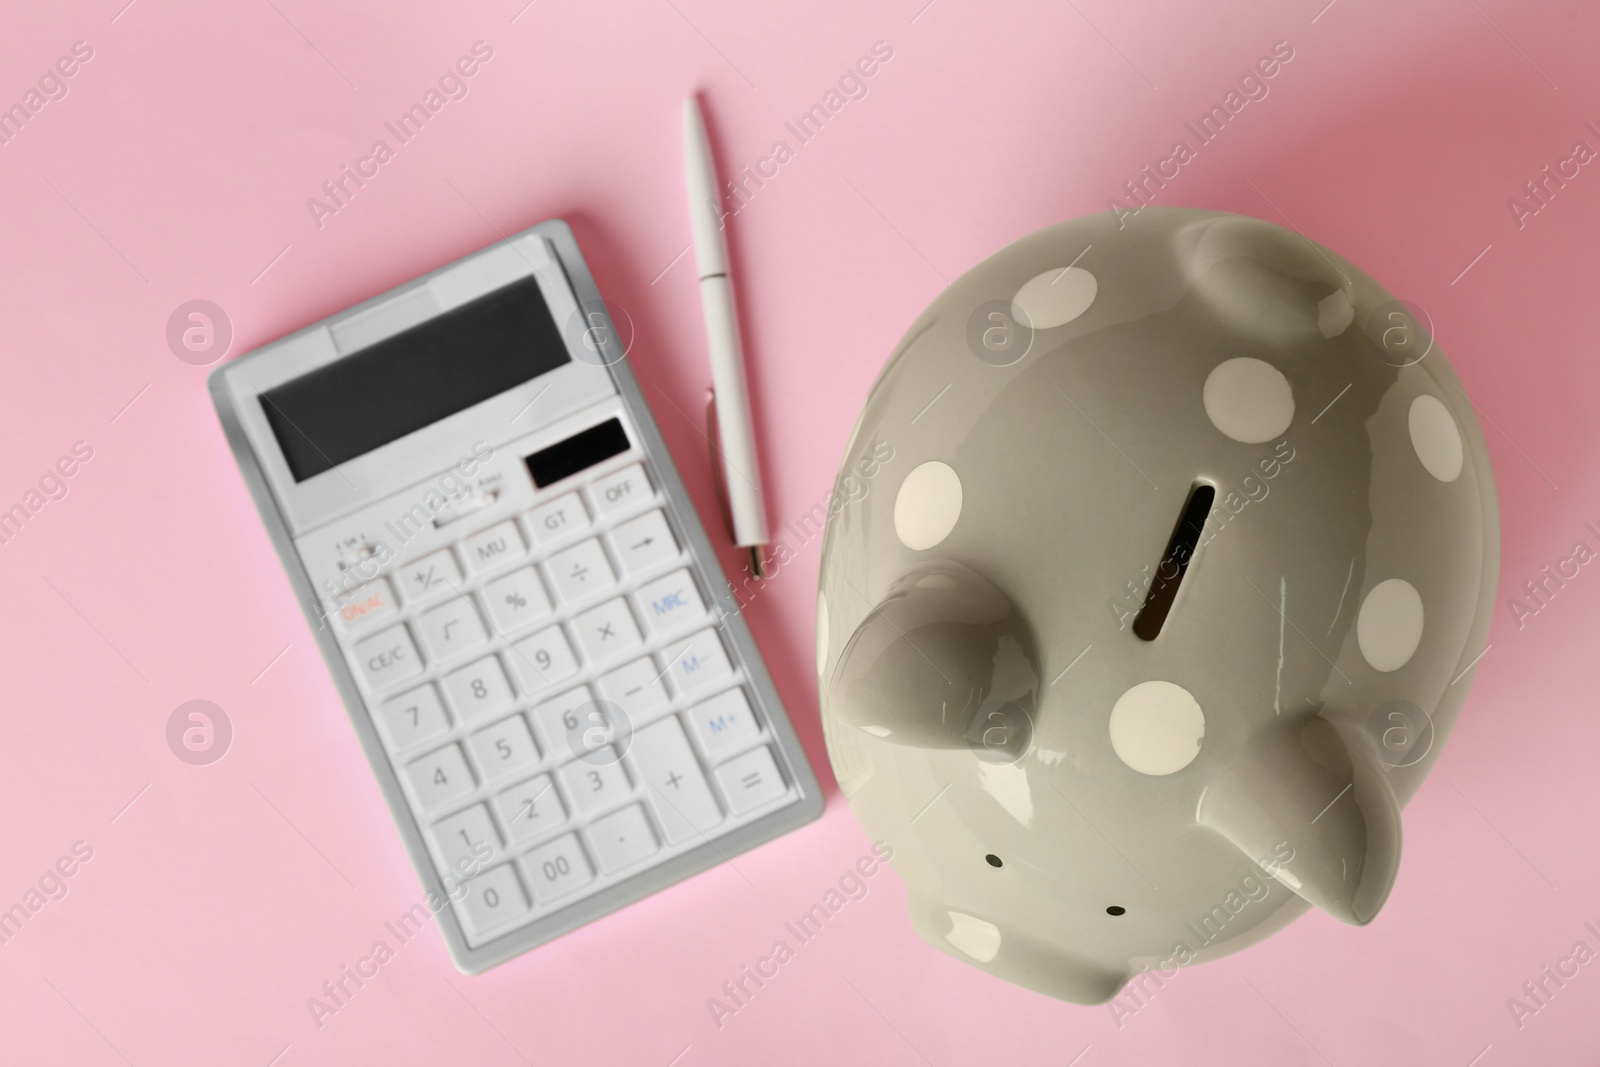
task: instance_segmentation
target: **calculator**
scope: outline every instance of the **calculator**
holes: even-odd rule
[[[816,781],[626,359],[623,345],[566,223],[552,219],[226,364],[208,382],[230,446],[386,798],[457,967],[474,974],[816,818],[824,805]]]

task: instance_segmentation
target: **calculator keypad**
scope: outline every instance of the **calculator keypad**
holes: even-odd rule
[[[353,647],[357,663],[369,685],[376,690],[381,690],[421,673],[423,669],[421,660],[405,626],[399,625],[359,642]]]
[[[598,539],[591,539],[558,553],[550,559],[549,566],[559,594],[566,601],[580,601],[593,594],[612,588],[616,583],[616,577]]]
[[[475,931],[480,932],[502,926],[526,914],[529,904],[513,864],[506,864],[479,874],[467,884],[467,892],[462,902],[469,926]]]
[[[612,658],[637,647],[642,643],[642,635],[625,600],[617,598],[576,617],[574,621],[574,628],[587,659],[598,662]]]
[[[459,597],[421,615],[420,628],[425,648],[434,660],[447,659],[481,647],[488,642],[489,633],[470,597]]]
[[[728,678],[732,672],[732,667],[717,632],[707,629],[687,639],[668,643],[662,652],[669,665],[668,672],[680,691],[692,691],[704,689]]]
[[[405,750],[444,734],[451,726],[434,685],[428,684],[385,702],[381,708],[383,721],[388,738],[396,751]]]
[[[612,802],[630,794],[631,785],[614,748],[607,746],[594,751],[595,762],[574,762],[562,768],[560,775],[567,794],[573,798],[579,810],[583,812],[596,812],[611,806]]]
[[[640,610],[654,632],[663,634],[678,631],[703,620],[706,608],[688,571],[680,570],[665,577],[649,583],[639,589],[636,595]]]
[[[525,863],[532,873],[531,878],[536,898],[542,903],[552,902],[590,883],[593,879],[592,869],[575,835],[570,834],[528,853]]]
[[[471,944],[482,944],[749,822],[794,791],[771,751],[772,734],[753,710],[746,679],[729,656],[712,609],[645,465],[633,453],[533,496],[533,502],[485,510],[480,521],[454,520],[443,548],[435,535],[420,556],[371,578],[349,598],[337,631],[361,680],[440,873],[466,879],[467,891],[453,902]]]
[[[722,821],[723,817],[676,716],[669,716],[635,734],[633,750],[634,758],[652,798],[656,800],[664,832],[670,842],[677,843],[700,836]]]
[[[662,679],[663,675],[652,658],[646,657],[635,661],[600,678],[597,684],[602,697],[616,705],[635,721],[641,721],[652,713],[667,707],[671,698]]]
[[[548,616],[552,610],[551,603],[536,569],[529,567],[514,572],[506,577],[491,583],[486,588],[486,597],[489,614],[496,629],[503,633],[515,632]]]
[[[399,612],[390,583],[387,579],[379,578],[360,587],[348,598],[348,602],[340,609],[339,616],[346,629],[351,632],[370,628],[376,623]]]
[[[451,549],[444,549],[413,562],[399,570],[399,581],[407,603],[417,603],[444,595],[459,587],[461,582],[461,573]]]
[[[786,789],[769,749],[765,745],[718,767],[716,773],[736,815],[747,813],[765,805],[785,793]]]
[[[494,857],[500,846],[499,836],[484,805],[477,805],[437,823],[433,829],[433,837],[449,869],[459,877],[472,871],[479,864]]]
[[[515,521],[507,520],[466,539],[463,545],[463,551],[469,566],[477,574],[497,569],[504,564],[521,557],[526,550]]]
[[[453,744],[410,763],[405,770],[424,811],[436,811],[475,792],[477,784],[458,746]]]
[[[614,874],[639,862],[657,851],[658,842],[640,805],[633,805],[596,821],[592,826],[590,835],[601,867],[607,874]]]
[[[530,695],[539,693],[564,682],[578,673],[581,669],[561,626],[553,626],[512,645],[512,659],[523,686],[523,692]]]
[[[550,545],[566,539],[572,534],[588,527],[589,518],[579,493],[568,493],[534,509],[530,515],[530,522],[534,535],[541,545]]]
[[[661,511],[657,510],[621,524],[612,531],[609,539],[617,558],[625,571],[631,574],[640,574],[679,557],[679,547]]]
[[[565,824],[567,817],[566,810],[549,775],[540,775],[496,796],[495,805],[501,822],[513,840],[526,841],[537,839],[548,832]]]
[[[600,478],[593,484],[592,491],[597,507],[605,514],[630,509],[635,503],[648,499],[651,494],[650,485],[641,465],[634,464],[614,473]]]
[[[539,751],[522,715],[516,714],[472,735],[470,745],[477,764],[491,780],[502,779],[533,767],[539,763]]]
[[[743,689],[735,687],[691,708],[688,716],[703,750],[714,758],[728,752],[739,750],[759,735],[760,728]]]
[[[476,719],[509,706],[514,701],[514,693],[497,657],[492,655],[447,676],[444,681],[445,688],[454,706],[465,720]]]

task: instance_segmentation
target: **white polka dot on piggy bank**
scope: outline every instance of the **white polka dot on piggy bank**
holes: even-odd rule
[[[1438,346],[1416,361],[1396,361],[1374,347],[1387,327],[1372,317],[1395,298],[1351,263],[1275,225],[1222,213],[1150,207],[1120,228],[1110,214],[1065,222],[1011,245],[954,282],[911,327],[867,401],[843,462],[841,479],[875,456],[880,473],[828,521],[819,594],[819,679],[829,754],[857,817],[893,850],[918,934],[943,951],[1003,978],[1079,1004],[1105,1002],[1141,969],[1163,972],[1242,949],[1314,907],[1354,927],[1369,924],[1386,902],[1401,859],[1401,811],[1448,742],[1485,641],[1498,569],[1498,512],[1489,460],[1474,412]],[[1423,722],[1429,737],[1399,760],[1383,746]]]

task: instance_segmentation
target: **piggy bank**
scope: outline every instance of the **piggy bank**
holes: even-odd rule
[[[872,389],[846,450],[824,546],[817,611],[818,670],[827,748],[842,791],[871,835],[891,845],[918,934],[941,950],[1004,979],[1073,1003],[1104,1003],[1142,971],[1168,978],[1184,965],[1244,949],[1313,907],[1356,927],[1372,922],[1391,891],[1401,859],[1402,811],[1448,740],[1485,643],[1498,571],[1498,513],[1489,460],[1476,418],[1420,307],[1398,301],[1349,261],[1295,233],[1258,220],[1208,211],[1147,207],[1136,215],[1081,217],[1015,242],[956,281],[912,325]]]

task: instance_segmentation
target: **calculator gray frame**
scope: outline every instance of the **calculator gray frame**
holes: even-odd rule
[[[800,797],[793,802],[533,922],[507,932],[478,947],[470,947],[454,907],[446,906],[435,915],[454,963],[461,972],[475,975],[816,819],[824,809],[824,797],[709,540],[623,351],[619,351],[615,329],[606,329],[598,339],[602,359],[662,487],[666,505],[720,617],[717,625],[732,647]],[[361,691],[330,628],[311,578],[300,559],[290,527],[234,403],[235,391],[258,396],[255,390],[236,388],[252,362],[279,357],[281,344],[376,308],[479,255],[532,235],[547,241],[586,321],[610,322],[605,306],[568,223],[554,218],[448,264],[219,367],[208,377],[208,386],[230,448],[304,613],[424,888],[446,900],[448,895]],[[562,330],[570,354],[579,359],[571,338]],[[364,349],[356,348],[337,357],[346,358]]]

